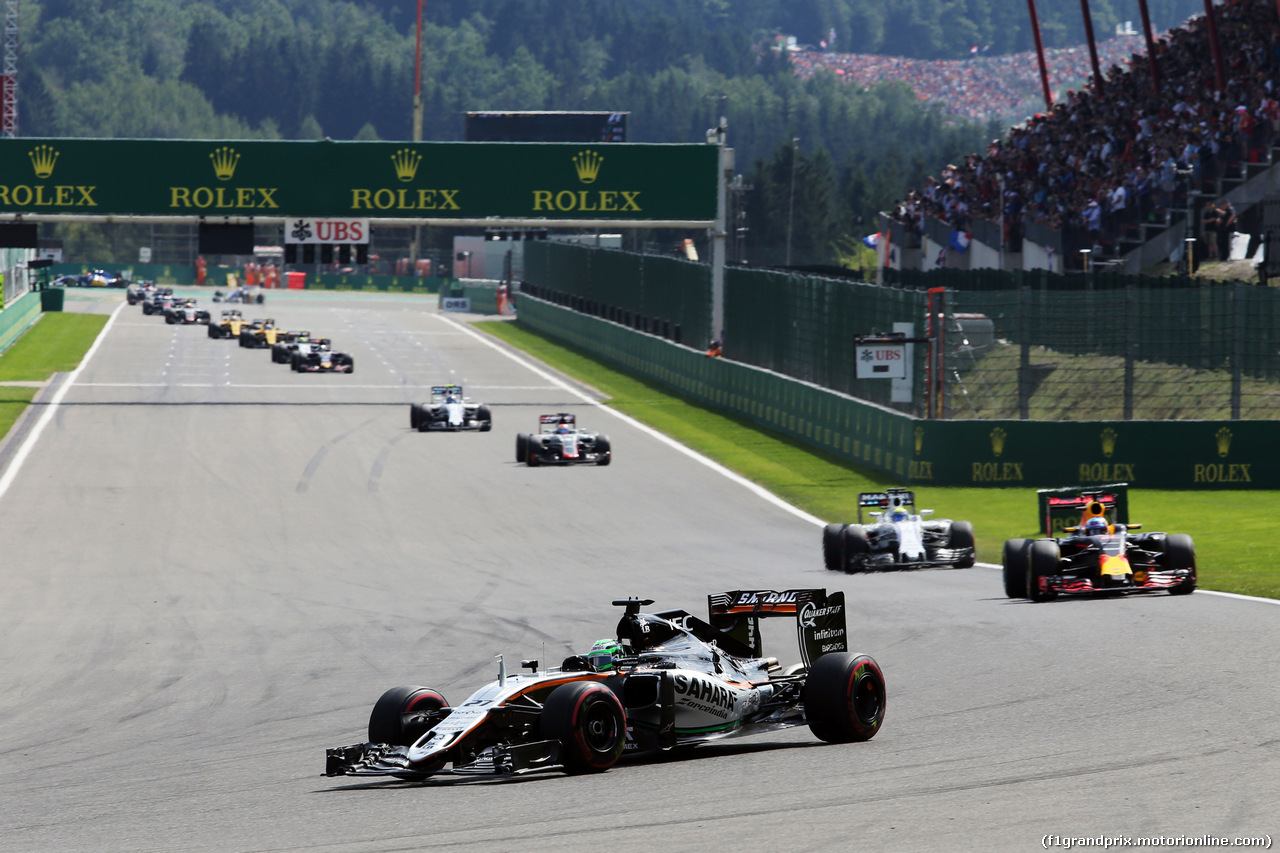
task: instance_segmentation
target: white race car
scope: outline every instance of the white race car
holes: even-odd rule
[[[970,522],[946,519],[924,520],[933,510],[916,511],[914,493],[909,489],[891,488],[883,492],[859,494],[858,524],[828,524],[823,530],[823,556],[827,569],[854,572],[872,569],[896,569],[944,566],[963,568],[973,567],[975,560],[975,544],[973,527]],[[863,508],[868,508],[872,523],[863,524]]]
[[[466,430],[489,431],[492,427],[492,417],[489,407],[475,402],[464,395],[462,385],[451,384],[432,387],[431,402],[411,404],[411,427],[421,432],[432,431],[455,431]]]

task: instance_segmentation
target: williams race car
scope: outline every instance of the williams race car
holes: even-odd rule
[[[640,613],[652,601],[631,599],[612,602],[625,609],[614,638],[599,641],[587,654],[568,657],[561,666],[541,669],[537,660],[521,661],[528,673],[509,674],[499,654],[497,680],[480,688],[460,705],[450,706],[439,691],[409,685],[388,690],[373,706],[368,728],[368,742],[326,750],[326,776],[386,775],[415,780],[437,774],[514,774],[558,767],[571,774],[606,771],[625,755],[654,753],[724,738],[805,725],[821,740],[836,743],[868,740],[880,730],[887,696],[882,671],[870,656],[848,652],[843,593],[806,589],[782,591],[738,591],[709,596],[709,623],[682,610]],[[784,616],[796,618],[802,662],[785,669],[762,654],[759,619]]]
[[[442,430],[449,431],[468,430],[489,431],[492,427],[492,417],[489,407],[475,402],[464,396],[462,385],[452,385],[432,386],[430,402],[411,404],[410,419],[411,427],[421,432]]]
[[[608,465],[611,461],[611,447],[608,437],[604,434],[576,429],[576,415],[568,413],[540,415],[540,432],[536,434],[518,434],[516,440],[516,461],[525,463],[530,467],[546,464],[594,463],[600,465]]]
[[[824,561],[827,569],[854,572],[875,569],[896,569],[944,566],[963,568],[973,567],[975,560],[975,541],[971,522],[946,519],[924,521],[922,517],[932,514],[933,510],[915,510],[914,492],[906,489],[890,488],[884,492],[859,494],[858,524],[829,524],[824,528],[822,541]],[[874,523],[863,524],[863,508],[867,508]]]
[[[350,354],[332,351],[329,339],[322,339],[306,348],[300,344],[297,352],[292,355],[291,369],[297,372],[318,372],[353,373],[353,359]]]
[[[1011,598],[1028,598],[1039,603],[1061,595],[1144,592],[1165,590],[1175,595],[1189,594],[1197,588],[1197,573],[1194,543],[1190,535],[1155,532],[1132,535],[1142,525],[1113,523],[1114,505],[1108,506],[1106,494],[1083,492],[1089,501],[1084,505],[1080,525],[1063,529],[1069,535],[1060,538],[1006,540],[1003,555],[1003,575],[1006,595]]]

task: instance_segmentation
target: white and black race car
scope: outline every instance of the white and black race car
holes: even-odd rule
[[[199,308],[194,298],[187,299],[174,301],[164,307],[163,312],[167,324],[193,324],[210,325],[210,312]]]
[[[883,492],[859,494],[858,524],[829,524],[824,528],[822,543],[824,561],[827,569],[854,572],[869,570],[949,566],[957,568],[973,567],[975,560],[975,544],[973,527],[970,522],[947,519],[924,520],[933,510],[916,511],[914,493],[909,489],[891,488]],[[863,509],[868,508],[873,523],[863,524]]]
[[[607,435],[576,428],[576,416],[570,412],[540,415],[540,432],[536,434],[518,434],[516,440],[516,461],[532,467],[545,464],[560,464],[591,463],[599,465],[609,465],[612,458],[610,441]]]
[[[410,419],[411,428],[421,432],[434,431],[457,431],[466,430],[489,431],[492,427],[492,416],[488,406],[478,403],[465,396],[461,385],[452,384],[432,386],[430,402],[411,404]]]
[[[326,750],[327,776],[391,776],[415,780],[438,774],[517,774],[558,767],[571,774],[606,771],[624,756],[658,753],[724,738],[807,725],[816,738],[833,743],[867,741],[879,731],[885,715],[886,693],[883,672],[872,657],[849,652],[843,593],[814,588],[781,591],[747,590],[710,595],[707,623],[682,610],[641,613],[651,600],[626,599],[612,602],[625,609],[613,639],[598,641],[586,655],[571,655],[558,667],[541,668],[538,660],[522,660],[523,673],[509,673],[499,655],[497,678],[452,707],[439,691],[408,685],[388,690],[374,705],[369,720],[367,742]],[[759,619],[790,616],[796,620],[801,661],[785,668],[763,654]]]

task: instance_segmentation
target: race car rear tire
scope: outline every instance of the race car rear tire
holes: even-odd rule
[[[806,719],[811,730],[819,739],[832,743],[841,743],[870,740],[878,731],[885,715],[886,695],[884,676],[877,663],[868,655],[845,652],[822,655],[810,668],[803,689],[803,697]]]
[[[401,686],[386,691],[375,704],[370,717],[368,729],[368,739],[370,743],[410,746],[432,727],[420,722],[415,722],[405,719],[408,715],[450,707],[442,694],[429,688],[417,686]]]
[[[603,685],[586,681],[578,681],[558,686],[547,699],[539,719],[541,738],[560,741],[561,749],[561,763],[568,774],[580,774],[606,771],[619,760],[625,746],[627,725],[623,706],[616,695]]]
[[[1165,569],[1189,569],[1191,573],[1188,579],[1169,590],[1172,595],[1182,595],[1192,593],[1197,587],[1197,577],[1195,552],[1192,537],[1186,534],[1169,534],[1164,542]]]
[[[527,459],[529,439],[527,434],[517,434],[516,439],[515,457],[517,463],[524,463]]]
[[[480,423],[478,429],[480,431],[490,431],[492,428],[492,416],[489,407],[482,405],[477,408],[476,417]]]
[[[1027,587],[1029,567],[1029,550],[1033,540],[1027,539],[1010,539],[1005,542],[1003,553],[1003,572],[1004,586],[1007,597],[1012,598],[1027,598]]]
[[[842,535],[845,559],[843,569],[850,574],[864,570],[870,552],[870,542],[865,528],[859,524],[846,525]]]
[[[954,564],[956,568],[969,568],[974,566],[975,558],[973,551],[975,547],[975,538],[972,524],[967,521],[954,521],[951,526],[948,547],[953,550],[969,549],[970,555],[961,559]]]
[[[1047,576],[1058,574],[1060,562],[1060,550],[1058,545],[1053,539],[1040,539],[1032,542],[1029,552],[1028,567],[1027,595],[1032,601],[1041,602],[1049,600],[1056,596],[1055,592],[1041,588],[1041,579]]]
[[[846,525],[837,522],[825,525],[822,536],[822,550],[825,568],[834,571],[844,570],[846,561],[843,540],[843,532]]]
[[[599,456],[597,460],[597,465],[604,466],[611,464],[611,444],[609,438],[605,435],[601,434],[596,437],[595,448]]]

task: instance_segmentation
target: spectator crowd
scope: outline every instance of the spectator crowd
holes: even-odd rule
[[[1015,127],[1006,136],[950,165],[894,205],[892,215],[910,231],[921,232],[926,215],[945,221],[953,230],[968,231],[974,217],[1003,225],[1005,245],[1018,245],[1030,222],[1069,232],[1080,246],[1106,246],[1142,221],[1164,221],[1170,211],[1190,204],[1183,192],[1207,190],[1220,177],[1238,177],[1245,162],[1266,162],[1271,141],[1280,130],[1280,25],[1274,0],[1229,0],[1213,7],[1223,67],[1223,85],[1219,89],[1206,17],[1197,15],[1155,43],[1159,87],[1153,85],[1147,56],[1139,53],[1106,67],[1100,87],[1093,79]]]

